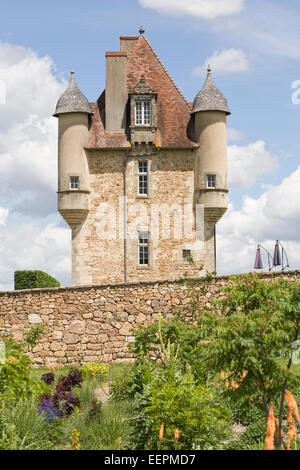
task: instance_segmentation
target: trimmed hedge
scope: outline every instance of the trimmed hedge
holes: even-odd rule
[[[36,270],[37,271],[14,271],[14,289],[17,290],[27,289],[56,287],[60,287],[60,283],[56,279],[44,272]]]

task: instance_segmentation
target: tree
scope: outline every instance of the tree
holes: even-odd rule
[[[279,441],[276,445],[280,446],[284,396],[287,385],[294,385],[298,379],[290,372],[292,348],[292,343],[298,339],[300,334],[299,322],[300,318],[300,282],[293,283],[283,279],[277,280],[271,278],[269,281],[263,280],[259,274],[251,274],[233,277],[232,284],[223,289],[227,293],[227,297],[215,303],[216,308],[220,311],[199,312],[198,324],[202,334],[202,338],[209,341],[206,348],[207,360],[210,368],[215,371],[234,371],[234,377],[243,377],[244,371],[248,372],[239,385],[239,393],[248,395],[258,391],[261,397],[267,419],[270,404],[281,395],[279,427]],[[288,358],[287,368],[283,368],[277,360],[279,356]]]

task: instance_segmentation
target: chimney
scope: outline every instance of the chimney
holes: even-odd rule
[[[105,101],[105,108],[106,130],[107,132],[116,133],[124,132],[126,128],[126,105],[128,100],[127,81],[127,52],[106,52],[106,78]]]
[[[120,36],[120,50],[121,52],[125,52],[128,54],[130,53],[133,47],[139,38],[139,36]]]

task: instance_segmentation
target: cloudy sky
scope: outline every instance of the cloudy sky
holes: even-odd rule
[[[300,268],[300,8],[298,0],[131,0],[115,0],[111,2],[91,0],[87,3],[78,0],[46,2],[11,0],[1,5],[0,32],[0,290],[13,289],[13,271],[20,269],[41,269],[53,275],[65,286],[71,283],[71,232],[57,212],[56,198],[57,182],[57,120],[52,117],[56,102],[68,82],[70,69],[75,68],[78,84],[90,101],[95,101],[104,88],[106,50],[119,50],[119,35],[137,35],[140,25],[144,26],[146,36],[187,99],[191,102],[203,84],[206,66],[210,62],[217,85],[227,97],[232,115],[228,118],[229,136],[229,167],[230,208],[217,227],[217,273],[250,272],[253,268],[256,246],[259,242],[272,251],[275,239],[280,239],[288,251],[291,268]]]

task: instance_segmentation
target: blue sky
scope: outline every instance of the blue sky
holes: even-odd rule
[[[292,268],[300,268],[300,131],[300,106],[292,97],[296,90],[291,88],[294,81],[300,80],[300,5],[296,0],[276,1],[236,0],[116,0],[109,2],[91,0],[85,3],[80,1],[48,2],[12,0],[1,6],[0,27],[0,83],[5,84],[6,100],[0,104],[0,257],[0,290],[13,288],[13,272],[17,269],[43,269],[56,277],[64,284],[70,284],[70,231],[56,211],[56,120],[51,117],[57,100],[68,82],[70,69],[75,68],[78,85],[90,101],[95,101],[104,88],[105,72],[105,51],[119,50],[119,35],[137,35],[140,25],[145,26],[145,34],[183,94],[190,102],[203,85],[205,65],[211,63],[216,84],[227,98],[232,114],[228,119],[229,135],[228,153],[229,165],[230,209],[218,226],[218,273],[246,272],[252,270],[256,244],[261,243],[272,250],[276,238],[281,239],[288,251]]]

